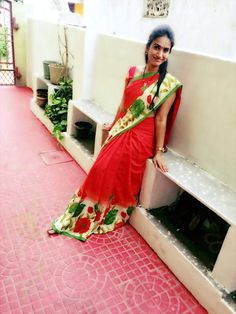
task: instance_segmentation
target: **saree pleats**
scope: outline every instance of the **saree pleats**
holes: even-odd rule
[[[74,195],[65,213],[53,222],[53,227],[56,231],[85,241],[92,233],[105,233],[121,226],[127,221],[133,209],[136,205],[145,167],[146,160],[153,155],[154,131],[154,118],[152,117],[145,120],[134,128],[118,136],[102,149],[96,161],[90,171],[84,183],[78,191]]]

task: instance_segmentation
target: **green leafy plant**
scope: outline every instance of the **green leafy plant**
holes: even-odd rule
[[[54,125],[53,132],[53,136],[60,140],[64,138],[63,137],[62,132],[66,131],[67,124],[67,120],[68,104],[69,100],[72,99],[72,82],[71,78],[66,80],[61,80],[59,83],[58,88],[56,88],[54,92],[49,96],[49,102],[45,107],[45,115],[51,120]]]
[[[2,27],[1,25],[0,30],[0,59],[7,59],[8,55],[8,31],[6,27]]]
[[[7,47],[5,42],[0,41],[0,58],[6,58],[7,54]]]

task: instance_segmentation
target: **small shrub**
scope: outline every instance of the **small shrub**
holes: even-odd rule
[[[67,124],[67,120],[68,104],[70,99],[72,99],[72,80],[69,79],[65,81],[63,80],[59,82],[59,88],[55,89],[54,93],[49,96],[49,102],[45,107],[45,115],[51,120],[54,125],[53,131],[53,135],[59,140],[63,139],[63,137],[62,132],[66,131]]]

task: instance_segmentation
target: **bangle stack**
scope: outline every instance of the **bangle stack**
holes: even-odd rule
[[[164,147],[157,147],[156,149],[156,153],[159,152],[163,152],[164,153],[168,150]]]

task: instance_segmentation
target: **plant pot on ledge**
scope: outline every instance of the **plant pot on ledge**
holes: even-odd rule
[[[47,103],[48,101],[48,90],[46,89],[37,89],[36,100],[37,105],[43,108]]]
[[[65,75],[66,69],[66,68],[63,64],[57,63],[51,63],[50,65],[49,63],[50,79],[51,83],[56,85],[58,84],[60,80],[62,80]]]
[[[57,63],[59,62],[53,61],[43,61],[43,65],[44,77],[45,79],[50,80],[50,75],[49,64]]]
[[[92,128],[92,124],[88,122],[82,121],[77,121],[74,125],[76,129],[76,138],[79,139],[85,139],[89,137],[91,128]]]
[[[44,108],[47,103],[47,97],[43,96],[37,96],[36,98],[36,102],[39,107]]]

